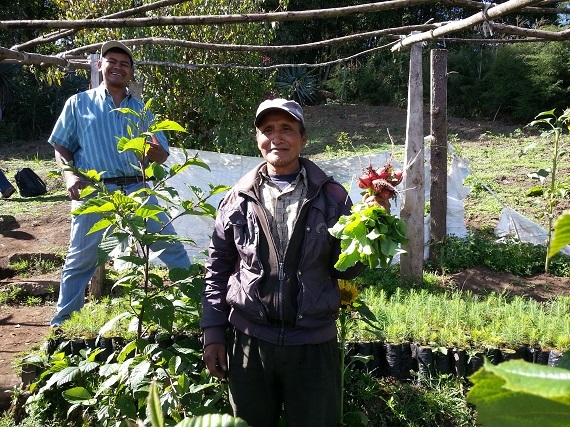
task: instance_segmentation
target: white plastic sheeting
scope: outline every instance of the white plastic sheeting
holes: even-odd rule
[[[193,195],[186,185],[198,186],[205,191],[209,191],[209,184],[216,185],[220,184],[232,186],[247,172],[263,161],[262,157],[252,157],[193,150],[187,150],[189,156],[196,156],[210,167],[211,171],[198,167],[191,167],[171,179],[170,184],[174,186],[183,198],[189,199]],[[454,148],[449,144],[449,152],[451,156],[451,163],[448,171],[447,224],[447,234],[462,237],[468,235],[464,219],[465,214],[463,200],[471,190],[463,184],[470,171],[470,163],[456,154]],[[388,161],[391,153],[383,152],[361,157],[356,156],[316,162],[322,169],[346,187],[353,201],[357,202],[361,200],[361,191],[356,182],[356,178],[365,166],[381,167]],[[498,238],[515,237],[521,241],[536,244],[544,244],[546,240],[546,230],[509,207],[505,207],[495,231]],[[205,258],[204,254],[208,247],[214,221],[213,219],[199,216],[183,216],[173,223],[178,234],[191,238],[196,244],[186,246],[191,260],[197,261]],[[430,201],[430,188],[429,146],[425,154],[426,171],[424,184],[426,202]],[[184,162],[184,151],[173,147],[166,166]],[[391,201],[391,212],[398,216],[401,204],[401,194],[396,199]],[[426,249],[423,254],[427,256],[427,243],[429,239],[429,215],[424,222]],[[224,195],[220,194],[210,199],[210,203],[216,207]],[[566,246],[562,252],[570,256],[570,246]],[[401,162],[391,162],[395,168],[402,168]]]
[[[191,167],[170,180],[170,184],[176,188],[182,198],[190,199],[192,195],[186,184],[197,186],[207,192],[210,184],[216,185],[220,184],[232,186],[247,172],[263,161],[262,157],[252,157],[193,150],[187,150],[189,157],[198,154],[198,158],[210,167],[211,172],[199,167]],[[358,203],[362,198],[361,191],[356,182],[356,176],[362,173],[362,168],[367,166],[382,167],[390,157],[390,153],[383,152],[367,156],[356,156],[316,162],[322,169],[346,187],[353,201]],[[463,237],[467,232],[464,221],[464,211],[462,199],[468,194],[469,189],[463,185],[465,178],[469,172],[467,162],[454,154],[448,176],[448,205],[447,228],[448,233]],[[213,226],[213,219],[199,216],[183,216],[173,223],[178,234],[191,238],[196,244],[187,246],[188,253],[193,261],[205,258],[203,252],[207,250]],[[184,151],[172,147],[170,156],[166,164],[167,166],[184,161]],[[426,178],[425,182],[426,200],[429,200],[429,156],[426,157]],[[402,197],[398,195],[397,199],[391,202],[391,212],[398,216]],[[210,203],[216,207],[224,194],[210,198]],[[426,243],[429,237],[429,217],[425,219]],[[394,168],[401,168],[402,164],[392,161]]]
[[[501,212],[501,216],[499,222],[495,228],[495,235],[501,238],[512,237],[524,242],[544,245],[548,237],[546,229],[533,222],[516,211],[508,207],[504,207]],[[566,245],[560,252],[566,255],[570,256],[570,246]]]

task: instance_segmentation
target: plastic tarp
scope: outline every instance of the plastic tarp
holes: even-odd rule
[[[190,167],[180,174],[175,176],[168,182],[177,189],[183,199],[190,199],[193,195],[187,185],[196,186],[207,192],[210,184],[232,186],[247,172],[263,161],[262,157],[252,157],[195,150],[187,150],[189,157],[197,154],[199,159],[208,165],[211,171],[198,167]],[[362,199],[361,191],[356,182],[356,177],[362,173],[362,168],[368,166],[381,167],[388,161],[391,153],[384,152],[366,156],[355,156],[331,160],[317,161],[317,164],[328,174],[346,187],[354,203]],[[463,238],[467,233],[464,221],[464,211],[462,199],[469,193],[469,189],[463,185],[468,172],[468,162],[453,154],[448,174],[448,203],[447,232]],[[186,246],[189,254],[193,261],[204,259],[209,243],[214,220],[206,217],[186,215],[176,219],[173,224],[177,233],[191,238],[195,244]],[[172,148],[166,166],[178,163],[183,163],[185,156],[181,149]],[[398,216],[401,204],[401,194],[396,199],[391,201],[391,212]],[[429,153],[426,153],[426,201],[429,201]],[[209,203],[217,207],[224,194],[210,198]],[[426,220],[426,243],[429,236],[429,216]],[[402,164],[392,161],[394,168],[401,168]]]
[[[548,238],[548,234],[546,229],[533,222],[516,211],[508,207],[504,207],[501,212],[501,216],[499,222],[495,228],[495,235],[500,238],[507,238],[511,237],[524,242],[544,245]],[[570,256],[570,246],[566,245],[560,252],[566,255]]]
[[[193,195],[187,185],[197,186],[207,193],[210,184],[216,185],[220,184],[232,186],[247,172],[263,161],[262,157],[252,157],[195,150],[186,150],[189,156],[197,155],[199,159],[208,165],[211,171],[198,167],[191,167],[170,180],[170,184],[177,189],[182,198],[190,199]],[[471,190],[463,184],[470,171],[470,163],[456,154],[453,146],[449,145],[448,150],[452,160],[448,169],[447,190],[447,234],[462,237],[468,235],[464,219],[465,214],[463,200]],[[366,166],[382,167],[390,158],[390,152],[383,152],[365,156],[355,156],[316,162],[324,171],[346,187],[353,201],[358,203],[362,198],[362,191],[356,183],[356,178]],[[500,220],[495,230],[497,237],[502,238],[513,237],[521,241],[536,244],[544,244],[547,236],[546,230],[509,207],[504,207]],[[174,221],[174,226],[177,233],[189,237],[194,241],[194,245],[186,245],[191,261],[204,260],[209,243],[214,221],[212,218],[190,215],[181,217]],[[425,149],[425,178],[424,183],[426,204],[430,196],[430,156],[429,147]],[[173,147],[166,166],[183,162],[185,157],[183,150]],[[402,199],[399,193],[396,199],[391,201],[391,213],[399,215]],[[429,239],[429,227],[430,219],[428,214],[424,221],[426,249],[423,255],[427,257],[427,243]],[[220,194],[210,198],[209,203],[217,207],[224,194]],[[566,246],[561,252],[570,256],[570,247]],[[400,163],[392,161],[394,168],[402,168]],[[403,190],[400,185],[397,190]]]

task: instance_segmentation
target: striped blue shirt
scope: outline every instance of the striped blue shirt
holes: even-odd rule
[[[116,108],[112,97],[102,83],[98,88],[89,90],[73,95],[67,100],[61,113],[48,140],[51,145],[58,144],[72,152],[74,157],[74,166],[83,170],[94,169],[99,172],[105,172],[102,177],[107,178],[126,176],[140,176],[141,172],[136,169],[138,162],[133,152],[127,152],[119,153],[117,147],[118,138],[123,136],[129,138],[127,127],[129,120],[133,121],[138,120],[133,114],[125,114],[112,110]],[[129,94],[121,103],[120,108],[129,108],[138,112],[143,111],[144,103]],[[157,133],[156,137],[168,152],[168,146],[166,138],[163,133]]]

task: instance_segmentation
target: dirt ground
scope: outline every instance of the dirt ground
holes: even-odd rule
[[[11,203],[11,201],[0,201],[0,287],[15,283],[26,286],[31,294],[41,294],[51,290],[52,302],[39,306],[0,306],[0,395],[3,388],[11,388],[18,381],[12,363],[19,358],[21,353],[43,342],[49,331],[49,320],[55,311],[53,300],[59,284],[59,272],[32,278],[12,277],[8,265],[9,258],[15,254],[31,254],[60,252],[66,248],[68,242],[70,221],[69,210],[69,202],[65,201],[53,205],[38,216],[31,218],[2,215],[1,203]],[[479,293],[485,293],[494,291],[527,296],[539,300],[545,300],[556,295],[570,294],[570,278],[562,278],[549,275],[540,275],[522,278],[508,274],[494,272],[484,268],[475,268],[453,275],[451,286]],[[365,113],[344,115],[343,122],[338,124],[338,129],[346,129],[347,123],[354,123],[356,117],[368,122],[373,113],[372,109],[377,108],[383,110],[374,114],[389,122],[388,114],[396,114],[398,120],[405,120],[405,111],[390,109],[383,107],[367,107]],[[451,119],[450,124],[451,132],[460,132],[466,136],[472,132],[479,133],[489,125],[469,121]],[[311,107],[307,114],[307,118],[322,119],[326,114]],[[478,224],[467,222],[468,229]]]

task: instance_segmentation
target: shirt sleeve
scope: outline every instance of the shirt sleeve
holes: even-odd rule
[[[48,141],[52,146],[56,144],[63,146],[72,152],[75,152],[79,147],[77,133],[77,124],[75,114],[76,108],[76,96],[72,96],[67,100],[59,117],[53,129]]]

